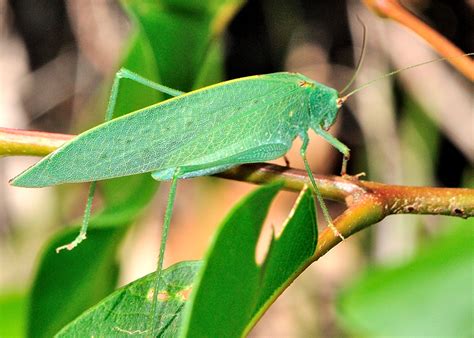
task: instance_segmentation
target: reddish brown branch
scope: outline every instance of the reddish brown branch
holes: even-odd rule
[[[316,176],[318,186],[324,198],[330,199],[347,204],[348,208],[338,217],[334,220],[334,224],[342,235],[346,238],[366,227],[378,222],[390,214],[431,214],[456,216],[465,218],[474,216],[474,189],[421,187],[399,186],[359,180],[355,177],[323,176]],[[218,177],[258,184],[264,184],[276,181],[283,181],[285,190],[300,191],[305,184],[310,184],[309,180],[305,171],[266,163],[254,163],[241,165],[216,175]],[[70,135],[26,131],[0,128],[0,155],[28,155],[43,156],[51,152],[74,136]],[[342,240],[329,229],[325,229],[319,236],[318,245],[313,259],[318,259]]]
[[[424,214],[457,216],[465,218],[474,216],[474,189],[455,188],[417,187],[390,185],[367,181],[361,181],[353,177],[323,176],[316,175],[316,179],[322,195],[326,198],[345,203],[348,207],[341,215],[334,220],[334,224],[341,234],[346,238],[359,231],[382,220],[388,215],[397,214]],[[304,184],[310,184],[309,180],[305,171],[271,164],[259,163],[255,164],[244,164],[215,176],[258,184],[263,184],[275,181],[283,181],[285,190],[300,191]],[[341,241],[340,237],[336,236],[332,230],[326,228],[319,236],[317,249],[312,259],[316,260],[322,256]]]
[[[413,31],[427,42],[434,49],[442,56],[448,58],[447,61],[451,63],[459,72],[472,81],[474,81],[474,61],[468,57],[466,57],[464,52],[454,45],[447,39],[415,16],[406,9],[396,0],[363,0],[367,7],[380,16],[385,18],[389,18],[399,23]]]

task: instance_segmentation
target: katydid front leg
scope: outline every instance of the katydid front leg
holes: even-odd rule
[[[317,198],[322,210],[324,217],[328,224],[328,226],[334,233],[337,236],[344,240],[344,238],[334,225],[331,217],[328,211],[328,209],[323,199],[320,191],[316,183],[311,169],[307,160],[306,153],[309,142],[309,138],[307,132],[306,132],[300,136],[303,141],[300,151],[307,173]]]
[[[347,172],[347,162],[349,161],[350,157],[350,149],[344,144],[337,139],[328,132],[320,127],[314,129],[317,134],[321,136],[329,143],[333,146],[340,152],[343,154],[343,159],[340,176],[345,176]]]

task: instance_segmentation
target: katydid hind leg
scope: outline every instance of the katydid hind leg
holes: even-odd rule
[[[125,68],[121,68],[115,75],[114,81],[112,87],[105,118],[105,122],[112,120],[115,110],[116,104],[121,82],[122,79],[126,79],[130,80],[157,91],[163,93],[173,96],[178,96],[184,93],[178,90],[173,89],[168,87],[154,82],[143,77],[138,74],[131,71]]]
[[[167,286],[162,283],[162,273],[163,267],[164,257],[169,230],[171,219],[176,193],[177,183],[179,178],[180,168],[176,168],[172,179],[169,192],[167,205],[163,222],[162,231],[159,254],[156,273],[156,277],[154,281],[153,290],[152,310],[149,317],[148,326],[148,330],[146,331],[152,332],[153,337],[156,325],[158,318],[156,318],[158,311],[158,298],[161,288]]]
[[[324,217],[328,224],[328,226],[334,233],[337,236],[344,240],[344,238],[334,225],[333,223],[327,207],[323,199],[320,191],[317,185],[307,159],[306,153],[309,140],[307,133],[301,135],[303,142],[300,152],[309,178],[313,188],[313,190],[321,207]]]
[[[91,211],[93,201],[95,192],[96,184],[96,180],[90,184],[88,197],[82,223],[80,232],[78,236],[71,242],[65,245],[59,247],[55,250],[58,254],[62,249],[72,250],[84,240],[86,239],[87,232]],[[112,119],[115,109],[117,98],[118,93],[120,85],[121,76],[119,71],[115,76],[110,95],[106,112],[105,119],[106,122]]]
[[[350,150],[346,145],[341,142],[335,137],[333,136],[328,132],[321,128],[316,128],[315,132],[322,137],[340,152],[343,154],[343,160],[341,170],[341,176],[345,176],[347,172],[347,164],[350,158]]]
[[[81,228],[79,233],[73,241],[65,245],[59,246],[61,247],[56,248],[56,253],[59,253],[62,249],[72,250],[84,240],[86,239],[87,231],[88,226],[91,213],[92,204],[94,197],[96,185],[96,181],[90,183],[88,197],[83,217],[82,222]]]
[[[224,157],[212,163],[212,167],[223,166],[235,166],[240,164],[262,162],[276,159],[283,156],[287,153],[291,146],[291,139],[287,142],[281,141],[276,141],[272,143],[268,143],[262,144],[255,146],[250,147],[240,152],[230,156]],[[191,170],[196,170],[198,166],[193,166]],[[210,165],[207,166],[211,167]]]
[[[196,165],[185,166],[181,168],[180,178],[188,178],[207,175],[210,175],[221,172],[241,164],[250,163],[262,162],[276,159],[284,155],[289,149],[291,145],[290,143],[269,143],[250,148],[237,154],[223,158],[217,161],[211,163]]]
[[[141,84],[145,86],[153,89],[159,92],[173,96],[178,96],[184,94],[184,92],[174,89],[158,83],[152,81],[140,75],[125,68],[121,68],[116,75],[119,79],[125,78]]]
[[[188,165],[156,172],[152,174],[153,178],[160,180],[169,180],[172,172],[171,183],[163,225],[160,248],[155,280],[153,287],[153,293],[152,310],[149,319],[147,330],[153,337],[156,329],[156,323],[159,322],[158,313],[158,298],[160,291],[165,289],[166,285],[162,280],[162,275],[164,255],[170,226],[172,212],[175,200],[177,183],[178,179],[207,175],[223,171],[238,164],[253,162],[264,161],[280,157],[287,152],[291,144],[281,143],[276,143],[272,144],[266,144],[251,148],[232,156],[221,158],[217,161],[209,163],[192,163]]]
[[[176,90],[154,82],[143,77],[127,69],[123,68],[116,73],[112,87],[105,116],[105,122],[112,120],[114,115],[118,94],[120,87],[120,83],[122,79],[128,79],[163,93],[173,96],[178,96],[184,93],[183,92]],[[91,182],[87,202],[79,235],[71,242],[56,249],[56,253],[64,249],[72,250],[86,238],[89,220],[96,187],[96,182]]]

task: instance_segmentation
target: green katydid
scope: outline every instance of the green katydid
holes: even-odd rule
[[[343,99],[338,97],[338,91],[296,73],[278,73],[254,76],[224,82],[188,93],[183,93],[149,81],[123,68],[117,73],[112,90],[106,116],[106,122],[81,134],[12,180],[11,185],[26,187],[43,187],[66,183],[92,182],[80,233],[74,241],[57,249],[72,249],[85,239],[96,181],[117,177],[151,172],[154,179],[161,181],[172,180],[163,225],[159,257],[157,267],[157,280],[154,290],[159,290],[165,248],[178,179],[214,174],[243,163],[261,162],[278,158],[286,154],[295,138],[299,136],[303,141],[301,152],[308,174],[329,225],[336,232],[318,189],[306,158],[306,149],[309,142],[307,131],[310,127],[344,154],[343,175],[349,158],[349,149],[326,131],[335,120]],[[111,120],[121,78],[128,78],[176,97]],[[155,320],[155,312],[151,313],[150,326]],[[152,309],[156,308],[156,295],[153,299]]]
[[[307,132],[309,127],[344,154],[341,175],[345,174],[350,149],[327,132],[335,121],[338,110],[347,97],[339,97],[337,90],[314,81],[301,74],[285,72],[253,76],[227,81],[187,93],[181,92],[149,81],[136,74],[122,68],[116,75],[106,115],[106,122],[79,135],[12,180],[11,185],[26,187],[43,187],[66,183],[89,182],[149,172],[158,181],[172,180],[170,196],[174,196],[177,179],[214,174],[240,164],[266,161],[278,158],[286,154],[295,138],[299,136],[303,141],[301,152],[309,177],[323,207],[328,223],[332,226],[327,210],[324,206],[306,158],[306,151],[309,140]],[[170,99],[111,120],[121,78],[127,78],[174,96]],[[85,232],[66,248],[71,249],[77,245],[84,236]]]
[[[26,187],[42,187],[66,183],[93,182],[90,186],[90,192],[80,233],[73,242],[57,249],[72,249],[85,239],[96,181],[122,176],[151,172],[154,179],[161,181],[172,180],[163,226],[155,290],[159,290],[165,248],[178,179],[214,174],[243,163],[261,162],[278,158],[286,154],[295,138],[299,135],[303,141],[301,152],[307,171],[328,223],[336,232],[318,189],[306,158],[306,150],[309,140],[307,131],[310,127],[344,154],[343,175],[349,158],[349,149],[326,131],[336,120],[337,112],[342,103],[337,91],[296,73],[278,73],[248,77],[225,82],[184,94],[157,84],[153,84],[128,70],[122,69],[116,75],[107,112],[106,122],[81,134],[12,180],[11,185]],[[128,78],[170,94],[182,94],[168,100],[111,120],[121,78]],[[155,319],[154,310],[150,319],[151,328]],[[156,308],[156,295],[153,299],[152,309]]]

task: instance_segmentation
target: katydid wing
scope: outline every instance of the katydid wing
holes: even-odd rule
[[[313,128],[317,133],[327,137],[325,130],[334,122],[338,108],[338,94],[336,90],[315,82],[302,75],[294,73],[276,73],[232,80],[191,92],[139,110],[100,125],[81,134],[12,180],[13,186],[40,187],[66,183],[73,183],[93,181],[154,171],[154,177],[160,180],[171,179],[175,169],[180,168],[180,178],[210,174],[238,164],[264,161],[280,157],[288,151],[294,138],[298,135],[305,139],[308,128]]]

